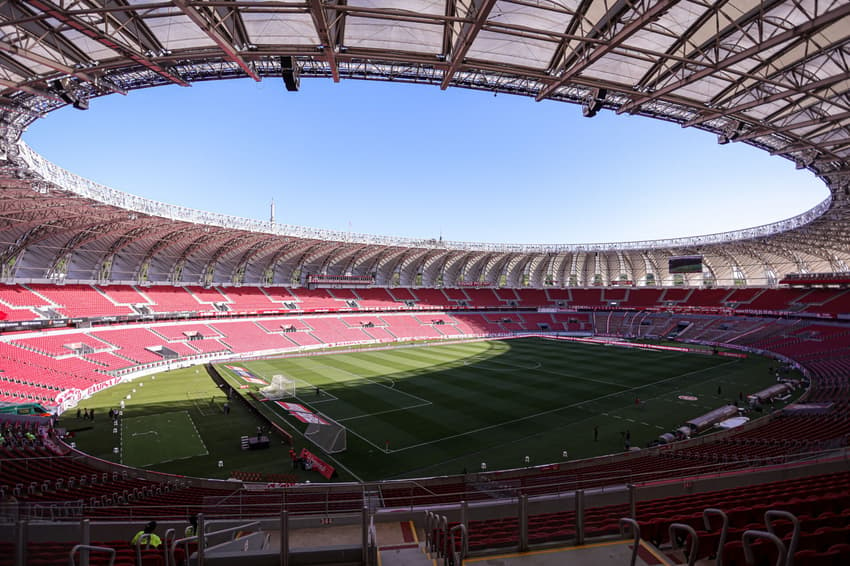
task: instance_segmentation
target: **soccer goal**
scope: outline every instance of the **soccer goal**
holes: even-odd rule
[[[345,451],[347,447],[347,429],[342,425],[324,415],[316,415],[317,419],[309,423],[304,435],[308,439],[318,446],[325,452],[329,454],[337,453]]]
[[[271,384],[259,389],[260,393],[268,400],[276,400],[288,397],[296,397],[296,386],[295,381],[282,375],[274,375]]]

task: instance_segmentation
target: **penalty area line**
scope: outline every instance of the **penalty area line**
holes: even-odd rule
[[[354,416],[335,420],[338,422],[343,422],[382,415],[397,412],[410,410],[421,407],[433,405],[431,401],[428,402],[414,405],[371,413]]]

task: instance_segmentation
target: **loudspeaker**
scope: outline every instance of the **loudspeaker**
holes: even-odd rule
[[[281,74],[287,91],[294,92],[299,90],[300,82],[300,73],[294,57],[290,56],[280,56],[281,68]]]

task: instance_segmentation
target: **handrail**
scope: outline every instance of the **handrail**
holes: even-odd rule
[[[90,545],[78,544],[71,549],[69,555],[69,566],[77,566],[74,557],[78,550],[87,550],[90,552],[99,552],[110,553],[108,566],[113,566],[116,558],[116,550],[112,548]]]
[[[672,523],[669,527],[669,534],[672,547],[675,551],[678,547],[677,539],[675,535],[677,531],[681,531],[687,533],[690,537],[691,542],[688,557],[687,566],[694,566],[699,553],[699,537],[694,528],[689,525],[682,523]],[[682,548],[684,549],[685,545],[683,541]]]
[[[773,543],[778,550],[777,559],[775,566],[786,566],[786,549],[784,543],[775,535],[769,532],[756,530],[746,530],[742,537],[743,547],[745,558],[747,564],[755,564],[755,557],[752,548],[752,539],[765,539]]]
[[[722,522],[720,535],[716,552],[716,557],[715,566],[722,566],[723,562],[722,557],[722,550],[725,544],[727,538],[729,522],[728,515],[722,510],[714,508],[708,508],[703,511],[704,523],[706,530],[711,530],[712,527],[710,519],[710,515],[720,516]]]
[[[765,523],[769,532],[775,535],[775,521],[779,519],[786,519],[792,522],[793,528],[791,541],[786,554],[786,566],[793,566],[794,555],[798,547],[800,536],[800,521],[795,515],[787,511],[781,510],[767,510],[765,513]]]
[[[167,529],[163,538],[163,543],[166,551],[168,550],[170,541],[173,541],[176,537],[176,532],[174,528]],[[165,566],[176,566],[176,564],[171,564],[170,557],[168,552],[165,552]]]
[[[635,566],[636,561],[638,554],[639,545],[641,540],[641,536],[640,527],[636,520],[631,518],[622,518],[619,520],[620,532],[621,536],[625,536],[626,527],[630,527],[633,537],[633,547],[630,562],[630,566]]]
[[[451,558],[452,566],[462,566],[463,561],[468,554],[468,535],[466,526],[461,523],[451,528],[449,532],[450,536],[450,544],[449,555]],[[460,531],[461,535],[461,547],[459,551],[456,551],[455,536],[455,531]]]

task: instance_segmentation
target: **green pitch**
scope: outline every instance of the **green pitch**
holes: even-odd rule
[[[643,446],[689,419],[773,384],[770,359],[755,357],[739,359],[708,355],[639,350],[538,339],[513,340],[437,345],[236,363],[269,382],[276,373],[295,379],[298,386],[295,402],[339,422],[348,429],[348,450],[327,458],[346,477],[365,480],[447,474],[478,470],[483,461],[490,469],[522,467],[527,455],[532,465],[569,459],[621,452],[628,436],[631,446]],[[294,430],[297,446],[315,447],[298,435],[307,427],[271,402],[255,404],[264,415]],[[218,371],[241,393],[256,389],[219,364]]]
[[[126,418],[122,420],[122,437],[121,442],[122,462],[127,465],[138,467],[145,467],[171,461],[207,455],[208,451],[187,411],[181,411]]]
[[[80,408],[95,409],[96,415],[94,422],[75,418],[75,410],[62,415],[61,425],[75,434],[74,440],[78,448],[99,458],[144,467],[150,470],[202,477],[227,478],[234,472],[296,474],[295,481],[317,480],[317,473],[292,471],[287,447],[279,435],[272,434],[270,450],[242,451],[240,437],[255,434],[257,426],[267,425],[266,421],[258,417],[237,399],[229,402],[230,411],[225,415],[224,406],[228,398],[202,366],[161,372],[111,387],[82,402]],[[124,401],[124,425],[115,426],[108,418],[109,409],[119,410]],[[184,450],[180,453],[163,454],[160,446],[165,438],[169,450]],[[191,424],[184,417],[174,430],[176,414],[189,414]],[[193,425],[203,444],[199,445]]]

